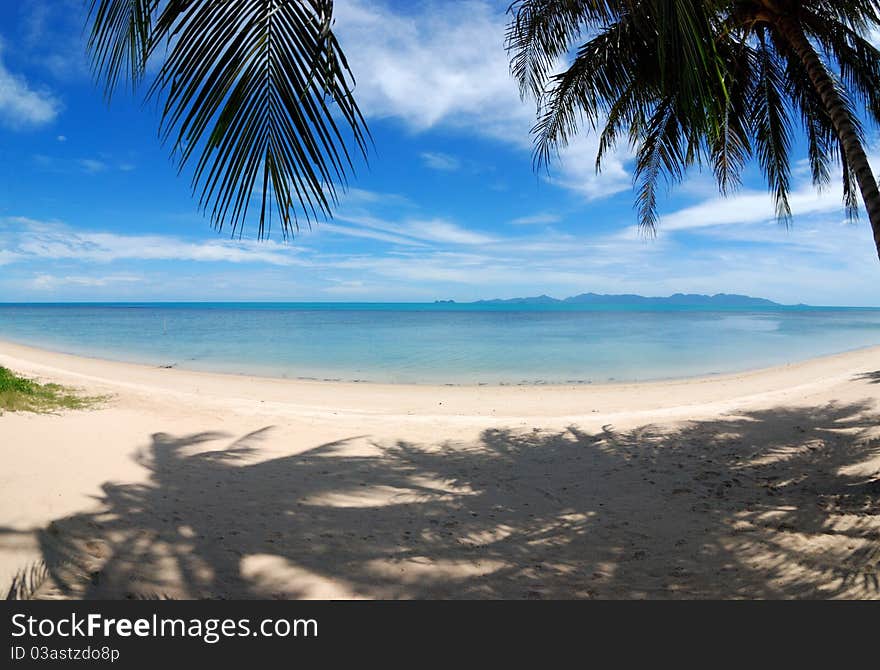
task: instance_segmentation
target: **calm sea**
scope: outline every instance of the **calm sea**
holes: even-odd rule
[[[880,309],[808,308],[709,311],[690,309],[633,310],[623,305],[598,309],[579,306],[480,306],[460,304],[255,303],[117,304],[0,305],[0,339],[81,355],[200,370],[284,377],[418,383],[599,383],[614,380],[646,380],[740,371],[880,344]]]

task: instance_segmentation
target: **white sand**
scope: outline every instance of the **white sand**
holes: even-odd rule
[[[591,386],[418,386],[296,381],[199,373],[88,359],[0,342],[0,366],[111,397],[97,409],[44,415],[6,413],[0,417],[0,588],[20,569],[42,559],[50,570],[47,579],[35,572],[39,597],[504,598],[630,597],[880,597],[880,425],[880,347],[756,372],[672,382]]]

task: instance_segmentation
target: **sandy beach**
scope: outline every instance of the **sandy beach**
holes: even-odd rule
[[[880,598],[880,347],[749,373],[665,382],[590,386],[416,386],[298,381],[203,373],[81,358],[0,342],[0,364],[26,375],[107,397],[94,409],[47,414],[7,413],[0,417],[0,587],[25,568],[37,598]]]

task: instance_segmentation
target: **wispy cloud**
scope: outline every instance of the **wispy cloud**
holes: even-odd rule
[[[87,174],[96,174],[107,170],[107,164],[100,160],[84,158],[77,161],[77,163]]]
[[[509,223],[513,225],[547,225],[557,223],[561,218],[559,215],[547,212],[540,213],[519,217],[512,220]]]
[[[527,152],[532,148],[531,130],[535,120],[535,104],[522,101],[510,73],[504,38],[508,18],[500,4],[484,1],[413,3],[406,11],[362,0],[339,0],[336,5],[337,32],[358,80],[358,100],[368,117],[397,119],[416,132],[440,126],[501,141]],[[598,138],[586,129],[554,160],[549,180],[556,185],[576,192],[590,200],[607,197],[631,187],[630,175],[625,166],[630,157],[627,146],[608,156],[602,174],[597,174],[594,167]],[[433,169],[453,169],[443,155],[421,154]]]
[[[57,276],[50,274],[38,274],[31,282],[31,287],[39,291],[52,291],[62,287],[77,286],[75,287],[99,288],[117,284],[128,284],[141,282],[143,278],[139,276],[131,275],[78,276],[74,275]]]
[[[441,171],[456,171],[460,169],[461,163],[459,159],[447,154],[439,152],[422,152],[420,156],[424,164],[431,169]]]
[[[765,190],[746,189],[726,196],[714,195],[706,198],[694,205],[679,209],[663,215],[660,224],[660,233],[667,232],[764,222],[775,220],[775,208],[769,192]],[[793,215],[800,218],[813,215],[837,213],[841,216],[844,211],[841,186],[841,173],[839,167],[831,176],[831,186],[816,190],[811,181],[808,169],[795,170],[796,180],[789,201]],[[880,160],[880,155],[875,150],[868,159],[872,165],[877,165]]]
[[[354,207],[380,204],[398,206],[408,206],[413,204],[409,198],[401,194],[375,191],[351,186],[346,187],[336,184],[337,195],[340,200],[340,205],[344,207]]]
[[[11,251],[4,249],[0,249],[0,266],[12,263],[17,261],[22,258],[21,254]]]
[[[632,176],[626,165],[631,158],[629,147],[625,145],[618,146],[603,157],[601,172],[596,169],[596,159],[599,141],[595,133],[588,129],[583,129],[580,133],[571,138],[570,143],[560,151],[558,159],[548,166],[548,180],[557,185],[576,192],[588,200],[595,200],[605,198],[632,188]]]
[[[464,228],[458,225],[442,219],[422,220],[410,221],[405,224],[411,235],[416,236],[424,240],[461,245],[483,245],[493,243],[496,238],[488,234]]]
[[[78,0],[24,0],[17,3],[20,22],[17,28],[18,45],[29,62],[47,71],[59,82],[68,82],[74,80],[87,80],[90,74],[86,55],[83,45],[82,28],[85,24],[89,5]]]
[[[423,246],[418,241],[397,235],[367,228],[347,226],[334,223],[325,222],[316,227],[315,232],[324,232],[332,234],[380,241],[398,245],[411,246]]]
[[[480,131],[510,141],[528,142],[529,111],[519,100],[516,88],[509,75],[506,55],[503,46],[505,15],[489,3],[475,1],[459,3],[433,2],[426,5],[413,5],[403,10],[361,0],[342,0],[336,3],[337,32],[357,77],[359,102],[371,117],[398,117],[413,129],[422,130],[444,123],[465,127],[476,125]]]
[[[33,154],[32,159],[35,166],[45,171],[60,174],[76,174],[95,175],[116,170],[123,172],[128,172],[137,168],[132,162],[119,161],[108,155],[100,155],[100,157],[91,157],[71,158],[42,154]]]
[[[3,44],[0,40],[0,122],[7,127],[14,129],[34,127],[46,124],[54,120],[58,115],[60,108],[60,102],[53,94],[46,90],[32,86],[23,76],[12,73],[7,69],[3,60]]]
[[[435,234],[450,241],[425,241],[407,246],[397,238],[375,239],[379,247],[366,253],[362,248],[340,254],[337,244],[324,246],[321,232],[307,239],[315,244],[305,249],[266,242],[193,242],[174,237],[72,231],[62,224],[5,220],[2,237],[8,245],[0,253],[0,261],[7,260],[0,282],[4,295],[25,299],[51,292],[53,299],[106,297],[185,299],[290,299],[314,297],[358,296],[363,299],[433,299],[447,296],[458,300],[548,293],[559,297],[587,291],[612,293],[629,292],[656,295],[679,291],[751,293],[782,301],[836,304],[878,304],[874,289],[879,273],[865,226],[848,226],[820,217],[797,221],[794,235],[772,223],[762,222],[674,231],[652,242],[627,234],[567,235],[528,235],[495,239],[492,244],[461,244],[457,235]],[[677,239],[683,235],[728,235],[725,244],[683,247]],[[221,270],[195,268],[191,263],[224,263]],[[851,283],[842,295],[840,287],[841,276]],[[350,226],[368,234],[381,230]]]
[[[488,244],[494,242],[495,238],[488,234],[471,229],[467,229],[457,224],[441,218],[423,219],[411,219],[400,222],[388,221],[378,217],[367,215],[348,215],[343,213],[339,215],[338,219],[361,227],[361,230],[366,229],[393,234],[398,243],[410,244],[428,242],[446,243],[458,245],[473,245]]]
[[[769,221],[775,217],[773,202],[767,192],[757,191],[743,191],[727,197],[718,196],[689,207],[684,208],[665,215],[661,218],[660,231],[677,231],[725,225]],[[835,211],[844,212],[840,192],[830,191],[817,192],[810,184],[799,188],[790,195],[790,204],[794,214],[803,215]]]
[[[192,242],[171,236],[149,235],[127,235],[115,233],[76,230],[58,222],[44,222],[22,217],[8,217],[0,221],[7,237],[17,240],[11,251],[17,261],[32,259],[64,259],[102,263],[108,263],[123,260],[163,260],[240,263],[262,263],[281,266],[299,265],[303,263],[297,248],[284,243],[271,241],[258,242],[250,240],[211,240],[203,242]]]

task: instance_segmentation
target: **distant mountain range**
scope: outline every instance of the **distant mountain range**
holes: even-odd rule
[[[518,298],[481,300],[471,304],[498,305],[517,305],[568,304],[600,305],[653,306],[721,307],[783,307],[780,304],[767,299],[735,294],[721,294],[710,295],[677,293],[667,297],[649,297],[633,294],[610,295],[606,294],[586,293],[562,299],[558,299],[545,295]]]

